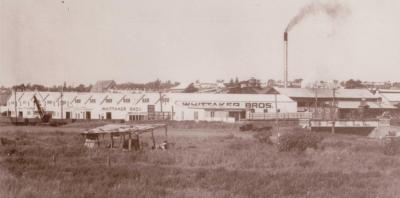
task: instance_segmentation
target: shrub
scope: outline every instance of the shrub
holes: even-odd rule
[[[395,138],[389,138],[389,140],[384,144],[383,153],[386,155],[396,155],[398,153],[400,146],[400,140]]]
[[[270,138],[272,136],[272,132],[270,131],[261,131],[263,132],[258,132],[253,135],[253,137],[259,141],[261,143],[273,144],[272,143],[272,142]]]
[[[312,148],[317,149],[319,143],[322,141],[323,137],[320,135],[316,133],[305,131],[299,131],[295,132],[292,132],[286,133],[280,136],[278,142],[278,150],[281,151],[290,151],[294,150],[299,151],[304,151],[308,148]]]

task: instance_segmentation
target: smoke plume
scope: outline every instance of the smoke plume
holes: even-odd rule
[[[288,32],[291,30],[304,19],[308,17],[309,16],[317,14],[325,14],[331,18],[335,19],[336,17],[347,15],[349,11],[348,10],[347,8],[338,3],[326,3],[314,2],[302,8],[298,14],[293,18],[291,20],[287,26],[285,31]]]

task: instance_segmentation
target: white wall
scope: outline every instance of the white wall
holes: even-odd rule
[[[242,110],[247,112],[251,109],[258,113],[263,113],[265,108],[269,112],[275,112],[277,107],[282,112],[297,112],[297,103],[285,96],[281,95],[254,94],[216,94],[194,93],[190,94],[180,93],[164,93],[162,105],[163,112],[175,112],[173,120],[195,120],[195,113],[196,111],[198,120],[206,120],[231,121],[228,114],[229,110],[234,111]],[[148,111],[148,105],[154,105],[156,113],[161,111],[160,98],[159,93],[85,93],[65,92],[62,97],[63,101],[63,118],[66,118],[66,112],[71,112],[71,119],[85,119],[86,111],[91,111],[91,119],[97,119],[106,118],[106,112],[112,112],[112,119],[121,119],[128,120],[130,115],[147,115]],[[23,112],[24,117],[29,118],[39,117],[33,112],[37,111],[33,101],[33,97],[35,94],[45,111],[54,111],[53,118],[61,118],[61,94],[57,92],[17,92],[17,98],[18,110]],[[6,107],[2,111],[10,110],[15,117],[14,94],[9,100]],[[210,111],[214,111],[214,117],[210,117]]]

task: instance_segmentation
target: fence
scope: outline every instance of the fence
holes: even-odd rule
[[[335,127],[377,127],[390,126],[390,120],[386,119],[379,119],[381,120],[376,119],[374,120],[339,120],[335,121]],[[331,120],[311,120],[310,123],[312,127],[332,127],[333,123],[333,121]]]
[[[295,113],[249,113],[247,119],[250,120],[266,120],[283,119],[311,119],[312,117],[312,113],[310,112],[299,112]]]

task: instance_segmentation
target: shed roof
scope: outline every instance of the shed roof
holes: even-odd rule
[[[398,93],[393,92],[391,93],[379,93],[378,95],[382,96],[383,97],[389,101],[390,102],[400,102],[400,95],[399,91]]]
[[[244,101],[249,102],[254,101],[267,102],[271,101],[271,102],[275,101],[275,95],[273,94],[226,94],[204,93],[175,93],[173,97],[177,101],[185,100],[196,101]],[[278,94],[277,93],[276,98],[278,102],[295,102],[287,96],[282,94]]]
[[[91,129],[90,129],[82,133],[83,134],[95,134],[114,133],[141,133],[159,128],[168,126],[165,124],[109,124]]]
[[[338,108],[343,109],[358,109],[360,106],[360,102],[354,101],[339,101],[337,105]],[[373,109],[397,109],[396,107],[390,104],[385,103],[373,102],[367,102],[368,108]]]
[[[278,93],[283,94],[291,98],[314,98],[316,94],[318,98],[333,98],[333,93],[332,89],[327,89],[319,88],[315,89],[311,88],[274,88]],[[376,99],[380,98],[380,96],[374,95],[366,89],[337,89],[335,92],[335,97],[338,98],[359,99]]]

